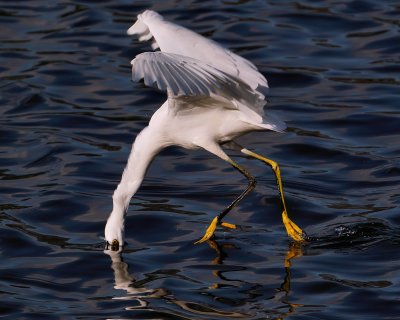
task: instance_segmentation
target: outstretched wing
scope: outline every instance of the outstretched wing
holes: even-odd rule
[[[220,106],[226,108],[239,110],[248,118],[261,121],[260,113],[265,102],[264,100],[260,99],[248,85],[240,80],[204,62],[192,58],[170,53],[156,52],[147,52],[138,55],[132,61],[132,80],[137,81],[144,79],[145,84],[168,92],[168,97],[174,107],[180,109],[185,108],[190,104],[182,102],[190,100],[196,100],[199,106],[201,98],[209,98],[223,102]],[[209,99],[208,103],[213,103]]]
[[[167,91],[169,95],[178,96],[195,96],[199,95],[206,96],[217,94],[230,99],[243,100],[247,100],[254,95],[253,91],[247,84],[236,78],[210,65],[199,60],[177,54],[158,52],[146,52],[136,56],[131,62],[132,66],[132,80],[137,81],[144,79],[145,85],[155,87],[163,91]]]
[[[153,39],[153,49],[160,48],[162,52],[168,53],[172,53],[196,59],[215,66],[220,70],[238,79],[245,83],[262,99],[264,99],[267,91],[268,85],[267,81],[264,77],[251,62],[222,47],[217,43],[183,27],[167,21],[159,14],[151,10],[147,10],[138,16],[138,21],[126,31],[131,35],[136,34],[141,42]]]

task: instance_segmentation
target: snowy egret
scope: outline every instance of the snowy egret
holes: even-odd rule
[[[140,41],[153,40],[152,47],[161,51],[140,53],[132,61],[132,80],[137,81],[143,79],[145,84],[166,91],[168,96],[167,100],[153,115],[148,126],[141,131],[135,140],[120,182],[113,194],[113,209],[107,221],[105,229],[105,238],[108,245],[115,250],[124,244],[124,222],[128,206],[132,197],[141,185],[148,167],[155,155],[168,146],[175,145],[190,149],[203,148],[227,162],[244,175],[249,181],[247,188],[224,210],[212,220],[204,235],[197,243],[203,242],[211,238],[217,226],[236,228],[236,226],[222,221],[226,214],[248,193],[255,187],[255,178],[247,171],[232,160],[223,150],[221,146],[234,148],[249,156],[260,160],[271,167],[275,174],[283,209],[282,218],[288,234],[296,241],[304,241],[304,233],[288,216],[283,192],[279,166],[276,162],[255,153],[237,144],[234,139],[249,132],[270,130],[282,132],[287,126],[280,120],[264,115],[265,96],[268,84],[265,78],[251,62],[222,47],[215,42],[183,27],[167,21],[159,14],[153,11],[148,10],[138,15],[137,20],[126,32],[130,35],[137,35]]]

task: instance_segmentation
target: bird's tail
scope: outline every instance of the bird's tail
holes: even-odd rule
[[[274,115],[269,114],[263,117],[263,122],[260,124],[256,124],[263,128],[274,131],[279,132],[285,132],[285,131],[287,127],[286,123],[274,116]]]

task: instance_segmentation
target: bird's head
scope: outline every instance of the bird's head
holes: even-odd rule
[[[114,219],[112,214],[107,222],[105,229],[105,233],[106,249],[108,250],[117,251],[124,246],[124,221],[122,220]]]

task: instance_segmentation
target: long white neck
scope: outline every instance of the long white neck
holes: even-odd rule
[[[124,220],[128,206],[132,197],[137,191],[141,184],[148,168],[152,160],[159,151],[165,147],[161,142],[158,135],[152,131],[150,127],[146,127],[137,137],[132,147],[126,167],[123,172],[121,180],[113,195],[113,209],[108,219],[105,230],[105,236],[107,241],[110,242],[116,239],[121,245],[124,240]]]

